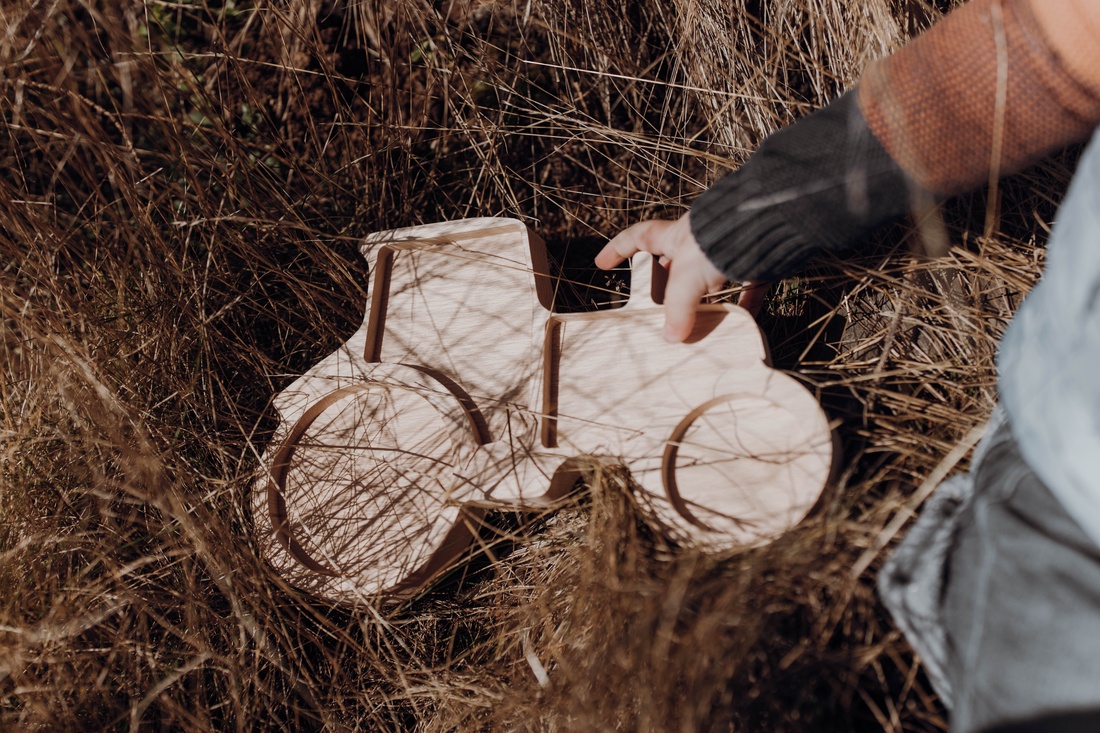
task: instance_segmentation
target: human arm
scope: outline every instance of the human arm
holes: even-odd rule
[[[715,184],[694,203],[688,218],[695,246],[713,267],[732,280],[770,280],[788,276],[820,252],[845,253],[873,228],[928,201],[969,190],[1003,174],[1019,170],[1057,148],[1085,138],[1100,121],[1100,3],[1088,0],[972,0],[895,54],[870,65],[857,88],[817,112],[768,138],[743,167]],[[631,227],[614,239],[600,256],[603,266],[611,261],[609,250],[628,255]],[[670,281],[698,283],[699,271],[675,277],[679,262],[669,256]],[[688,302],[692,293],[673,297],[673,303]],[[684,266],[703,270],[694,256]],[[681,242],[676,251],[694,252]]]

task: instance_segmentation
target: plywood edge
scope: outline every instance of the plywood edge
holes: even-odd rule
[[[667,345],[670,351],[694,346],[718,330],[741,330],[751,335],[754,346],[751,355],[765,365],[770,365],[766,340],[754,318],[744,308],[726,303],[700,304],[696,311],[696,322],[691,334],[683,343]],[[659,331],[664,319],[664,306],[653,305],[652,307],[626,307],[613,310],[580,313],[550,314],[548,329],[574,323],[578,324],[605,323],[618,320],[623,321],[650,322],[655,331]]]
[[[526,244],[532,234],[528,227],[520,220],[504,217],[480,217],[453,221],[398,228],[369,234],[364,237],[359,249],[373,271],[375,255],[381,246],[401,242],[419,241],[424,243],[439,242],[457,242],[511,232],[523,237]]]
[[[384,245],[378,251],[375,264],[370,275],[371,282],[370,304],[366,314],[364,324],[365,338],[363,359],[370,363],[378,362],[380,358],[392,268],[394,250],[392,246]]]
[[[465,219],[396,228],[367,234],[363,239],[364,245],[376,245],[408,239],[416,239],[436,237],[452,238],[473,232],[504,227],[527,230],[527,226],[517,219],[506,217],[475,217]]]
[[[549,261],[545,241],[537,234],[527,228],[526,234],[532,274],[534,280],[537,299],[543,309],[549,312],[553,310],[554,292],[554,284],[550,269]]]
[[[556,316],[550,316],[545,325],[542,358],[542,386],[541,403],[532,403],[541,405],[538,417],[540,425],[539,436],[542,446],[546,448],[557,448],[557,426],[559,391],[558,365],[560,364],[563,320]]]

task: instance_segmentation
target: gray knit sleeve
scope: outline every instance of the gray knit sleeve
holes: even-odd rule
[[[823,251],[839,254],[854,247],[872,228],[909,211],[917,187],[897,165],[869,129],[859,109],[856,92],[851,91],[807,117],[767,138],[753,156],[738,170],[723,178],[695,201],[689,214],[693,233],[710,260],[732,280],[777,280],[795,273],[807,261]]]

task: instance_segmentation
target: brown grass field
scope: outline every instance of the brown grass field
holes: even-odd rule
[[[356,4],[321,0],[1,0],[0,5],[0,719],[1,730],[668,731],[939,731],[946,719],[918,664],[875,598],[874,575],[926,492],[928,475],[957,467],[953,449],[984,421],[993,403],[995,340],[1042,265],[1042,243],[1073,166],[1073,153],[945,207],[940,219],[883,230],[858,258],[817,263],[806,275],[776,287],[762,320],[777,366],[796,372],[822,400],[843,441],[840,472],[816,512],[771,546],[712,557],[669,546],[640,519],[619,476],[595,477],[573,505],[502,542],[401,608],[333,609],[288,586],[258,559],[245,499],[274,422],[270,398],[354,331],[366,305],[365,270],[354,245],[368,231],[475,215],[518,216],[544,235],[567,280],[599,282],[587,265],[595,244],[642,217],[674,214],[771,131],[819,106],[856,80],[863,65],[926,26],[954,3],[928,0],[602,0],[389,0]]]

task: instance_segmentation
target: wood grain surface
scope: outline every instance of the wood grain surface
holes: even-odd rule
[[[575,314],[551,314],[552,282],[544,243],[520,222],[504,219],[474,219],[380,233],[367,238],[362,250],[371,267],[371,301],[362,326],[350,340],[275,397],[280,426],[263,459],[251,506],[264,557],[290,582],[336,603],[357,603],[408,597],[466,554],[488,510],[546,511],[570,492],[579,476],[597,464],[626,466],[644,507],[676,543],[715,550],[768,542],[801,520],[819,497],[830,473],[833,448],[828,423],[815,399],[791,376],[769,368],[760,331],[747,311],[728,304],[702,305],[694,332],[685,344],[667,344],[661,337],[660,284],[647,254],[634,258],[629,303],[617,310]]]

